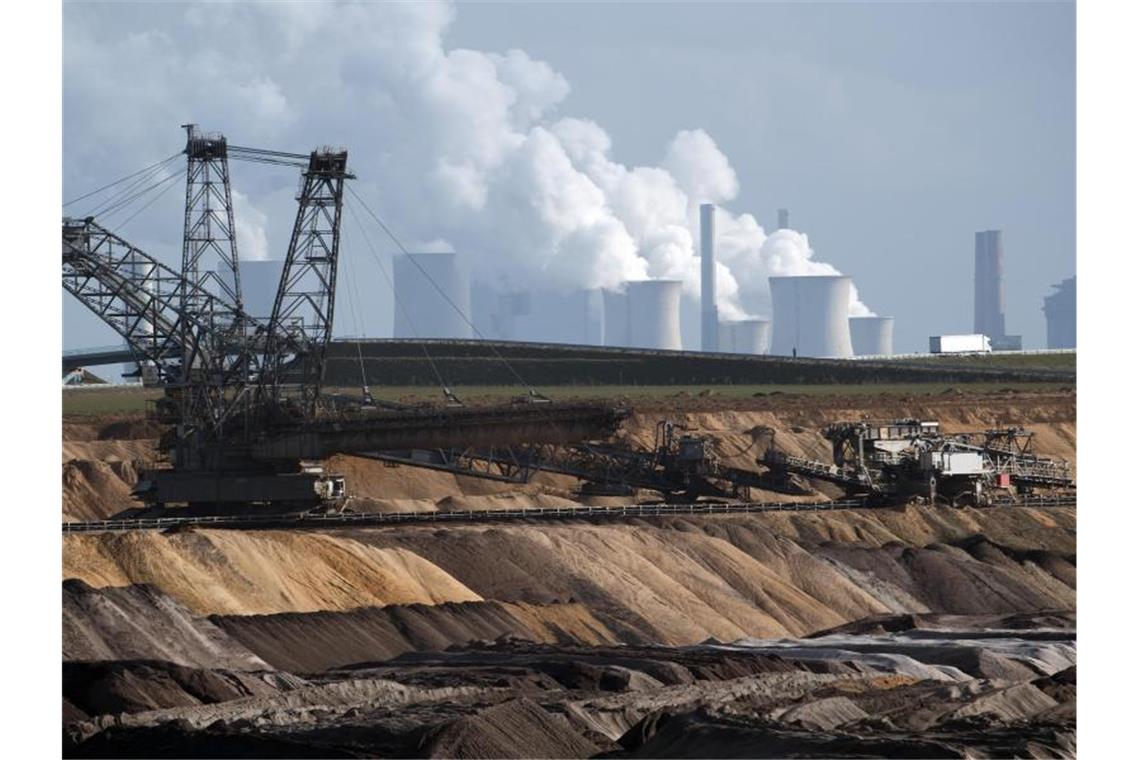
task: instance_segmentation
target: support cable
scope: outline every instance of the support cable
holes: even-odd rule
[[[171,161],[181,155],[183,151],[179,151],[173,155],[159,161],[85,194],[63,203],[64,208],[85,199],[95,195],[141,174],[154,169]]]
[[[172,173],[127,197],[109,205],[107,205],[96,211],[92,212],[91,216],[95,216],[105,220],[125,209],[148,193],[156,189],[162,185],[180,177],[179,173]]]
[[[165,195],[171,188],[175,187],[178,183],[171,182],[158,193],[119,224],[113,231],[116,235],[131,221]],[[175,174],[170,177],[175,178],[180,175]]]
[[[389,227],[364,201],[351,185],[348,189],[352,196],[362,205],[364,209],[381,228],[418,270],[444,299],[449,305],[467,324],[478,338],[486,342],[487,346],[504,365],[519,383],[528,390],[530,397],[538,399],[543,399],[542,395],[537,393],[532,385],[528,383],[502,355],[492,342],[487,339],[468,316],[458,307],[450,297],[410,253]]]
[[[125,200],[159,176],[166,170],[170,163],[168,162],[139,176],[112,195],[103,199],[96,204],[95,208],[88,212],[85,216],[97,216],[105,212],[105,210],[114,206]]]
[[[350,257],[343,257],[344,273],[348,284],[347,299],[351,318],[358,337],[356,344],[361,377],[361,386],[364,404],[368,406],[375,406],[368,382],[366,369],[362,353],[361,340],[364,336],[362,321],[359,316],[357,305],[359,298],[355,280],[350,270]]]

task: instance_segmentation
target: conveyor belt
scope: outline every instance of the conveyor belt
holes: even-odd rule
[[[318,529],[349,527],[371,527],[416,524],[444,524],[512,521],[591,520],[776,512],[841,510],[873,507],[865,499],[849,499],[804,503],[757,503],[635,504],[607,507],[589,506],[542,507],[504,510],[481,510],[438,512],[376,513],[302,513],[263,515],[164,517],[62,523],[62,533],[118,532],[146,530],[166,530],[185,527],[204,527],[245,530]],[[997,502],[994,507],[1044,508],[1076,505],[1076,496],[1028,497]]]

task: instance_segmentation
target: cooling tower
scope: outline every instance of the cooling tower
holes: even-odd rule
[[[772,355],[832,358],[850,358],[853,354],[848,317],[851,288],[851,279],[845,276],[789,276],[769,278],[773,310],[772,343],[771,351]]]
[[[468,275],[459,257],[454,253],[415,253],[393,257],[393,264],[395,294],[398,303],[394,304],[394,338],[442,338],[465,339],[472,337],[471,321],[471,291]]]
[[[682,285],[681,280],[647,280],[627,283],[630,346],[655,349],[681,350],[682,344],[680,325],[680,304]]]
[[[867,317],[853,317],[849,319],[849,324],[852,348],[856,356],[884,356],[893,354],[893,333],[894,317],[885,317],[869,316]]]
[[[789,211],[785,208],[781,208],[777,210],[777,229],[789,229]]]
[[[719,350],[726,353],[749,354],[757,355],[766,353],[770,334],[770,322],[766,320],[750,319],[746,320],[720,322]]]
[[[604,289],[603,294],[603,310],[604,320],[603,341],[605,346],[630,346],[630,327],[628,294]]]
[[[700,209],[701,280],[701,298],[700,311],[701,325],[701,351],[718,351],[718,315],[716,301],[715,260],[715,213],[716,207],[712,204],[701,204]]]

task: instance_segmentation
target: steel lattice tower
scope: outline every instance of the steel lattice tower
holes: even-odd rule
[[[226,138],[219,134],[204,135],[192,124],[183,125],[187,132],[187,171],[182,273],[187,282],[203,290],[214,293],[240,310],[242,306],[239,270]],[[216,256],[222,267],[221,273],[209,265]],[[193,300],[196,289],[186,291],[186,298]],[[195,306],[190,303],[183,303],[184,308]]]
[[[323,377],[324,357],[332,332],[344,181],[353,176],[347,172],[347,152],[326,150],[311,153],[298,200],[298,211],[268,329],[270,339],[275,340],[282,335],[291,335],[308,348],[293,368],[299,372],[301,402],[307,412],[314,413]],[[270,350],[267,354],[274,363],[274,395],[281,393],[285,367],[281,350]]]

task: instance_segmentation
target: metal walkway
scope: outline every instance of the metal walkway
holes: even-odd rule
[[[292,514],[147,518],[63,523],[62,534],[150,530],[166,530],[189,527],[204,527],[245,530],[320,529],[351,527],[378,527],[394,525],[476,523],[529,520],[598,520],[776,512],[808,512],[865,508],[891,508],[890,506],[872,505],[861,499],[803,503],[756,503],[636,504],[606,507],[580,506],[443,512]],[[1076,506],[1076,496],[1037,496],[998,502],[993,507],[1042,508]]]

